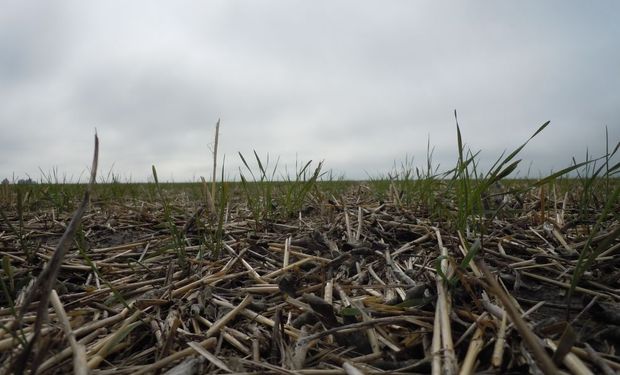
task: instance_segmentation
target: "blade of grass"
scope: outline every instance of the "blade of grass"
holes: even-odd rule
[[[91,169],[91,174],[89,183],[86,188],[82,201],[62,236],[50,260],[37,278],[33,286],[25,297],[18,316],[16,320],[16,329],[20,329],[23,318],[36,296],[39,296],[39,302],[37,310],[37,318],[33,330],[33,335],[31,339],[14,361],[11,366],[15,373],[23,373],[26,368],[28,359],[39,336],[44,319],[47,320],[47,312],[51,291],[57,279],[63,259],[73,240],[77,231],[82,217],[88,205],[93,188],[96,182],[96,174],[98,162],[99,142],[97,134],[95,134],[95,142],[93,159]],[[31,371],[36,373],[36,367]]]
[[[211,197],[215,197],[216,182],[217,170],[217,155],[219,140],[219,136],[220,120],[219,118],[216,124],[215,134],[215,138],[213,152],[213,171],[212,180],[211,193]]]

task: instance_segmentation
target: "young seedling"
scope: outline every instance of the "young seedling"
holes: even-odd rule
[[[177,226],[172,215],[172,209],[164,192],[160,184],[155,166],[153,164],[152,171],[155,185],[159,198],[164,210],[164,219],[170,232],[173,242],[173,246],[177,251],[178,263],[182,270],[189,273],[189,261],[188,261],[185,249],[185,243],[183,234]]]

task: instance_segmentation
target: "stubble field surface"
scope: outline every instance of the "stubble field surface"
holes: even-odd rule
[[[527,141],[509,154],[503,153],[486,173],[481,170],[478,155],[465,147],[457,124],[458,159],[454,168],[441,173],[432,163],[432,149],[427,150],[426,167],[418,168],[408,159],[386,176],[363,182],[343,181],[323,171],[323,163],[296,164],[293,173],[284,173],[254,152],[254,158],[240,156],[239,182],[227,182],[222,171],[218,180],[218,121],[213,152],[213,177],[209,183],[161,184],[154,165],[151,184],[120,183],[113,174],[96,183],[99,145],[96,135],[89,184],[68,184],[49,174],[40,181],[4,181],[0,186],[0,290],[0,374],[20,373],[133,374],[410,374],[535,373],[612,374],[620,371],[618,352],[620,340],[620,163],[615,162],[620,143],[610,152],[608,135],[605,156],[585,160],[535,180],[506,179],[518,170],[520,150],[550,123],[543,124]]]
[[[477,195],[471,194],[488,179],[388,178],[364,182],[328,181],[302,176],[294,181],[282,182],[262,180],[212,184],[95,184],[80,224],[71,240],[55,280],[49,309],[38,309],[39,296],[29,288],[49,263],[81,199],[86,185],[55,184],[1,185],[0,254],[3,260],[0,320],[0,360],[3,372],[37,368],[38,373],[70,373],[82,362],[93,374],[165,373],[373,374],[386,373],[516,373],[562,370],[571,373],[619,372],[620,297],[618,180],[597,178],[588,186],[585,179],[517,180],[495,181]],[[35,342],[24,357],[37,320],[41,322]],[[82,347],[81,360],[73,353]]]

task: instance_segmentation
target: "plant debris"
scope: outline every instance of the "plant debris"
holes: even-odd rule
[[[437,221],[426,211],[404,203],[395,188],[380,199],[369,184],[354,183],[337,197],[315,190],[298,215],[256,221],[257,216],[233,190],[220,224],[214,204],[191,198],[183,191],[167,192],[166,203],[135,196],[130,199],[98,200],[96,194],[60,267],[50,306],[36,346],[20,366],[47,374],[71,373],[80,347],[90,374],[181,374],[222,373],[300,374],[523,373],[556,373],[558,369],[576,374],[620,372],[620,292],[618,265],[620,261],[617,210],[603,217],[579,215],[566,204],[572,199],[568,192],[563,202],[550,201],[543,187],[528,190],[514,198],[490,203],[509,206],[511,215],[492,214],[468,218],[469,233],[456,230],[453,221]],[[32,210],[18,210],[17,204],[4,204],[0,236],[0,251],[3,261],[0,319],[0,371],[8,373],[36,331],[37,312],[48,299],[26,300],[34,281],[50,261],[72,214],[37,201]],[[598,251],[572,292],[571,280],[586,245]],[[17,319],[26,305],[20,327]]]

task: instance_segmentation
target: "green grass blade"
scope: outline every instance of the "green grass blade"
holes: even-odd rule
[[[583,166],[587,165],[593,161],[583,161],[585,162],[578,163],[572,166],[563,169],[539,180],[534,183],[533,186],[538,187],[546,184],[558,178],[559,177],[569,173]]]

